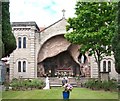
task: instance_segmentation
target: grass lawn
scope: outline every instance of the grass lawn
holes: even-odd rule
[[[53,88],[49,90],[38,90],[22,91],[4,91],[2,95],[2,98],[5,99],[63,99],[62,94],[63,88]],[[118,99],[118,93],[116,92],[112,92],[98,91],[94,91],[84,88],[74,88],[72,92],[70,92],[70,99]]]

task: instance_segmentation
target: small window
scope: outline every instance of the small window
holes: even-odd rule
[[[21,61],[19,61],[18,64],[18,72],[21,72]]]
[[[23,48],[26,48],[26,37],[24,37],[23,40]]]
[[[108,71],[111,72],[111,61],[108,61]]]
[[[106,61],[103,61],[103,72],[106,72]]]
[[[26,61],[23,61],[23,72],[26,72]]]
[[[18,48],[21,48],[21,37],[19,37],[18,40]]]

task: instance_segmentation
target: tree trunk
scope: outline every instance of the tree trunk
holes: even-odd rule
[[[98,62],[97,60],[98,68],[98,80],[101,81],[101,77],[100,70],[100,62],[101,62],[100,58],[100,54],[98,53],[97,52],[98,58]]]
[[[118,92],[120,92],[120,74],[118,74]],[[120,93],[119,93],[120,94]]]
[[[101,80],[100,69],[100,60],[98,60],[98,80],[100,81]]]

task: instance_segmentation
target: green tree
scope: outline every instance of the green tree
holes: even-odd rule
[[[11,26],[10,21],[9,5],[9,2],[2,2],[2,41],[4,45],[4,51],[5,51],[3,55],[2,56],[2,57],[6,56],[10,56],[8,55],[13,52],[14,49],[15,51],[16,47],[16,41],[14,35],[13,35]]]
[[[3,45],[4,47],[2,40],[2,19],[1,21],[2,17],[2,10],[0,10],[0,59],[2,58],[3,52],[3,47],[4,49]],[[0,9],[2,9],[2,2],[0,2]]]
[[[116,71],[120,74],[120,2],[118,2],[118,7],[117,5],[118,9],[118,13],[116,14],[118,14],[116,24],[117,27],[116,30],[112,43],[113,50],[114,54],[115,62],[115,67]]]
[[[111,50],[111,45],[112,39],[115,29],[114,22],[116,14],[116,9],[114,5],[115,5],[114,3],[102,2],[82,2],[78,1],[76,4],[76,9],[75,7],[76,13],[75,11],[76,17],[70,18],[68,20],[68,25],[66,26],[66,30],[69,31],[66,35],[65,33],[65,38],[72,43],[81,45],[80,52],[84,54],[86,53],[84,52],[89,52],[89,55],[93,55],[95,57],[98,67],[98,78],[100,81],[100,63],[102,59],[105,55],[110,55],[112,48]]]

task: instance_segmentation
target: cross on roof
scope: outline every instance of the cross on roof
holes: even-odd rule
[[[63,14],[63,18],[65,18],[65,9],[62,10]]]

